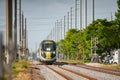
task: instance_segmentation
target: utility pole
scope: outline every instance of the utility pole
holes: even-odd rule
[[[51,41],[52,39],[52,29],[50,32],[50,37],[49,37]]]
[[[24,56],[24,14],[22,12],[22,32],[21,30],[22,34],[22,56]]]
[[[77,0],[75,0],[75,27],[77,30]]]
[[[53,39],[55,42],[55,35],[54,26],[53,29]]]
[[[60,23],[61,22],[57,20],[57,33],[58,41],[59,41],[61,37],[60,38],[61,35],[61,31],[60,33],[61,30],[60,25],[61,27]]]
[[[61,20],[61,41],[62,39],[62,18]]]
[[[27,55],[26,54],[27,51],[25,50],[27,49],[26,46],[26,32],[27,26],[26,19],[25,17],[25,21],[24,34],[24,47],[25,59]]]
[[[71,9],[71,20],[70,18],[71,22],[70,20],[71,25],[70,23],[71,27],[69,28],[72,28],[72,6]]]
[[[51,40],[52,36],[51,38],[51,30],[49,34],[48,37],[49,35],[48,39]]]
[[[28,57],[29,50],[28,47],[28,36],[27,25],[27,19],[26,22],[26,49],[27,59]]]
[[[57,42],[59,39],[59,33],[58,29],[59,31],[58,26],[58,19],[57,22],[57,28],[56,26],[57,30]]]
[[[80,30],[82,30],[82,0],[80,0]]]
[[[22,12],[22,40],[24,37],[24,14]]]
[[[58,30],[57,33],[58,31],[58,42],[60,39],[61,32],[59,31],[61,31],[60,28],[61,30],[60,25],[60,21],[58,21],[58,28],[57,26]]]
[[[11,40],[12,42],[12,1],[10,0],[6,0],[6,52],[8,56],[7,59],[8,62],[6,63],[9,63],[10,54],[8,48],[9,48],[9,44]]]
[[[92,49],[93,51],[92,40],[93,40],[91,36],[91,57],[92,55]]]
[[[93,27],[94,25],[94,0],[92,0],[93,2],[92,6],[93,10],[93,15],[92,13],[93,19]],[[93,51],[92,52],[93,48],[92,43],[93,39],[91,35],[91,56],[94,54],[92,53]],[[92,59],[91,61],[93,61]]]
[[[53,29],[53,39],[55,42],[55,35],[54,26]]]
[[[3,50],[3,39],[2,32],[0,32],[0,80],[4,80],[4,75],[3,62],[3,56],[4,58],[3,53],[4,55]]]
[[[56,32],[57,28],[57,23],[55,21],[55,40],[57,43],[57,30]]]
[[[85,28],[87,25],[87,0],[85,0]]]
[[[93,12],[93,23],[94,21],[94,0],[93,1],[93,6],[92,4]]]
[[[55,25],[53,28],[53,39],[55,42]]]
[[[52,32],[52,36],[53,36],[52,40],[54,40],[54,33],[55,35],[54,31],[54,27],[53,26]]]
[[[51,29],[51,41],[53,37],[52,34],[53,34]]]
[[[17,53],[17,0],[14,0],[14,39],[15,51],[14,57],[16,60],[17,55],[16,57]]]
[[[52,30],[52,40],[54,40],[54,27]]]
[[[68,30],[66,31],[69,31],[69,11],[68,13],[68,21],[67,19],[68,23]]]
[[[21,0],[19,0],[19,60],[21,60]]]
[[[27,40],[26,34],[27,30],[27,19],[25,17],[25,49],[26,47],[26,41],[27,43],[26,39]]]
[[[66,17],[64,15],[64,40],[65,38],[65,19]]]
[[[9,75],[8,73],[9,77],[9,80],[12,80],[12,54],[13,56],[11,49],[12,47],[13,49],[13,47],[10,42],[10,40],[11,42],[13,38],[12,37],[12,2],[13,4],[12,0],[6,0],[6,51],[7,59],[7,63],[9,67],[9,72],[8,70]]]

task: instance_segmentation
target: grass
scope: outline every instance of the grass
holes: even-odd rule
[[[24,70],[28,68],[29,64],[27,61],[15,61],[17,62],[13,62],[12,65],[12,77],[13,79],[17,77],[17,76],[20,72],[24,72]],[[8,71],[5,70],[4,73],[4,80],[9,80],[8,77],[9,79]],[[0,80],[2,80],[1,78]]]
[[[86,60],[83,62],[83,60],[57,60],[60,61],[71,63],[77,63],[82,64],[83,63],[85,62],[90,63],[90,61],[88,60]],[[104,66],[114,68],[120,69],[120,64],[115,64],[117,65],[111,64],[107,64],[99,63],[102,64]]]
[[[81,63],[79,64],[84,63],[82,60],[59,60],[61,61],[71,63]],[[85,60],[85,62],[86,62],[86,61]]]
[[[120,69],[120,64],[115,67],[119,69]]]
[[[20,61],[16,62],[13,62],[12,67],[13,78],[14,77],[16,77],[19,73],[24,71],[24,69],[27,69],[29,65],[27,61]]]

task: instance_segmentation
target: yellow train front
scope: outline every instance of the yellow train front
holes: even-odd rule
[[[56,61],[56,43],[52,40],[43,40],[40,45],[40,50],[39,55],[40,53],[39,57],[40,55],[40,61],[48,64],[51,64]]]

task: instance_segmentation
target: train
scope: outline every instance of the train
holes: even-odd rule
[[[40,57],[38,57],[40,61],[40,62],[48,64],[54,64],[52,63],[56,62],[56,45],[55,41],[51,40],[44,40],[40,43],[38,55]]]

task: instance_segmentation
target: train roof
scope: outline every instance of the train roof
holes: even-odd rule
[[[51,40],[43,40],[41,43],[41,44],[48,41],[48,42],[52,42],[55,43],[55,41]]]

